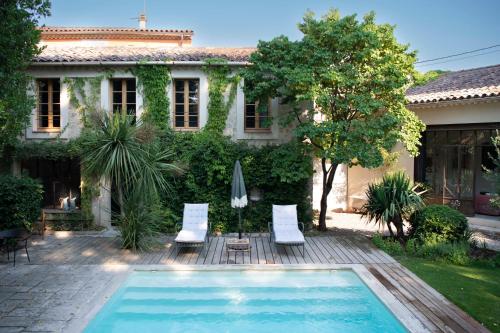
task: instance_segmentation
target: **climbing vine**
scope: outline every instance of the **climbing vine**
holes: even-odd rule
[[[96,77],[66,77],[63,82],[67,85],[70,98],[70,104],[80,115],[82,122],[84,128],[92,128],[92,115],[97,113],[100,106],[100,85],[105,75],[101,75]]]
[[[70,104],[80,115],[84,130],[95,129],[96,125],[95,117],[99,115],[100,109],[100,100],[101,96],[100,91],[101,83],[104,78],[108,78],[112,76],[112,72],[108,70],[101,75],[94,77],[66,77],[63,82],[67,85],[70,99]],[[81,196],[81,210],[83,219],[93,220],[92,207],[92,199],[99,195],[99,181],[84,174],[82,174],[82,179],[80,188]],[[86,143],[91,136],[83,135],[78,138],[71,140],[66,143],[66,154],[80,157]],[[65,150],[60,148],[59,153]],[[61,148],[65,146],[60,144]]]
[[[148,121],[157,126],[160,130],[165,131],[169,129],[169,110],[170,102],[166,92],[167,88],[171,81],[170,72],[169,68],[164,65],[152,65],[140,64],[131,71],[138,78],[138,85],[142,91],[144,99],[144,113],[142,117],[142,121]]]
[[[206,131],[219,134],[222,134],[225,127],[229,111],[233,104],[236,96],[238,84],[240,80],[240,76],[237,74],[231,76],[232,72],[225,60],[216,58],[206,60],[203,69],[208,76],[208,92],[209,96],[208,109],[208,120],[204,130]],[[227,101],[224,95],[229,88],[229,90]]]

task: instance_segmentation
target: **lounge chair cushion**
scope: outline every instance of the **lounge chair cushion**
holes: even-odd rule
[[[182,229],[191,230],[203,230],[208,231],[208,204],[185,204],[184,208]]]
[[[273,229],[276,243],[304,243],[305,241],[304,237],[302,233],[298,228],[297,209],[297,205],[273,205]]]
[[[208,229],[208,204],[185,204],[184,208],[182,229],[177,236],[175,240],[176,242],[189,243],[193,243],[204,242]]]
[[[273,227],[274,231],[289,230],[298,230],[298,225],[297,212],[296,205],[273,205]]]
[[[305,242],[305,240],[303,235],[298,229],[296,230],[282,230],[278,232],[275,232],[275,243],[286,244],[294,244],[299,243],[301,244]]]
[[[188,230],[182,229],[179,233],[176,238],[175,241],[181,243],[201,243],[205,241],[206,234],[206,230]]]

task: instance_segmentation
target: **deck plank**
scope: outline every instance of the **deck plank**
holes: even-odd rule
[[[344,245],[340,243],[336,237],[337,236],[332,235],[331,238],[334,245],[335,243],[335,247],[339,256],[339,258],[341,261],[341,263],[353,263],[352,259],[349,253],[344,247]]]
[[[211,264],[214,256],[218,241],[219,241],[219,237],[211,237],[207,254],[203,260],[203,262],[199,264],[201,264],[206,265]]]
[[[472,321],[470,317],[457,308],[453,308],[451,303],[446,304],[441,300],[428,293],[424,287],[415,280],[409,277],[406,273],[407,269],[398,264],[399,265],[384,265],[392,271],[394,278],[398,280],[406,288],[412,291],[414,295],[434,311],[447,326],[451,327],[456,331],[464,330],[470,332],[487,332],[482,326],[474,325],[476,321]]]
[[[309,246],[311,250],[311,254],[312,252],[317,258],[319,262],[316,263],[324,264],[328,263],[328,261],[324,254],[319,250],[318,246],[315,241],[316,237],[306,237],[306,242]]]
[[[401,289],[395,288],[393,284],[385,278],[385,277],[379,269],[377,265],[369,265],[369,270],[375,277],[402,305],[419,320],[421,324],[431,332],[447,332],[442,330],[431,321],[414,305],[413,301],[408,299],[401,293]]]
[[[268,264],[275,264],[273,253],[270,246],[268,237],[260,237],[259,240],[262,245],[263,251],[265,258],[265,262]]]

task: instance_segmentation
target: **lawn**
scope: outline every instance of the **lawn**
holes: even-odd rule
[[[500,268],[494,268],[486,264],[479,262],[475,262],[465,266],[461,266],[425,259],[404,257],[398,259],[402,264],[413,272],[426,282],[493,332],[500,333]]]

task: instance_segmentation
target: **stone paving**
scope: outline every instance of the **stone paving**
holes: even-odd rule
[[[95,265],[82,266],[76,265],[28,265],[18,264],[15,268],[10,265],[0,266],[0,333],[9,332],[62,332],[70,320],[86,314],[92,308],[97,297],[101,295],[111,286],[114,279],[123,277],[124,270],[110,269],[103,266]]]

